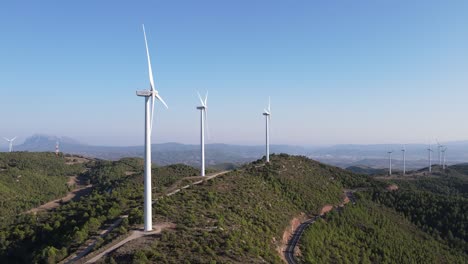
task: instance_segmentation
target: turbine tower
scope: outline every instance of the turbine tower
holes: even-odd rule
[[[392,158],[391,158],[393,151],[386,152],[389,154],[389,175],[392,175]]]
[[[441,149],[442,151],[443,146],[436,140],[437,143],[438,153],[439,166],[443,165],[442,164]]]
[[[155,103],[155,99],[158,99],[167,109],[168,107],[164,101],[159,95],[157,90],[155,89],[150,58],[146,36],[144,25],[143,24],[143,29],[146,51],[148,66],[150,89],[148,90],[141,90],[136,92],[137,96],[145,97],[145,137],[144,176],[144,231],[152,231],[152,202],[151,173],[151,134],[153,125],[154,109]],[[151,102],[151,111],[150,108],[150,100]]]
[[[201,130],[201,141],[200,145],[201,149],[201,176],[205,176],[205,128],[207,116],[207,103],[208,91],[205,96],[205,100],[202,100],[202,99],[199,93],[198,94],[199,99],[201,103],[201,106],[198,106],[197,109],[200,110],[201,116],[201,121],[200,119],[201,125],[200,124]]]
[[[9,152],[12,152],[13,150],[13,142],[17,137],[15,136],[14,138],[10,139],[3,137],[5,140],[9,142]]]
[[[403,156],[403,175],[406,175],[406,148],[404,144],[402,151],[401,149]]]
[[[56,141],[55,152],[55,153],[58,158],[59,152],[59,141]]]
[[[432,171],[432,169],[431,166],[432,168],[431,154],[433,152],[431,148],[431,146],[429,143],[429,148],[427,149],[428,151],[428,157],[429,169],[429,173],[433,172]]]
[[[263,116],[264,115],[266,119],[266,162],[269,162],[269,152],[270,138],[269,131],[270,133],[269,124],[271,116],[271,104],[270,99],[269,97],[268,108],[264,110]]]

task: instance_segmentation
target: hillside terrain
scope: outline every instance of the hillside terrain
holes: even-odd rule
[[[466,173],[468,167],[464,165],[454,166],[434,176],[405,179],[377,179],[320,163],[302,156],[271,155],[271,163],[265,165],[264,160],[258,160],[208,181],[200,181],[198,169],[181,164],[153,168],[153,221],[156,226],[165,227],[160,234],[133,239],[97,261],[105,263],[283,263],[284,247],[290,233],[291,224],[322,213],[323,209],[342,204],[345,190],[353,190],[357,198],[357,206],[348,205],[331,213],[310,227],[300,242],[298,260],[307,263],[339,263],[347,261],[369,263],[411,263],[411,258],[426,263],[461,263],[466,257]],[[93,188],[86,196],[74,201],[67,202],[50,211],[41,211],[36,214],[22,213],[10,218],[11,223],[0,227],[0,263],[56,263],[64,259],[68,261],[91,251],[99,251],[128,237],[141,227],[143,216],[142,206],[143,194],[143,160],[135,158],[126,158],[116,161],[89,159],[78,164],[73,157],[57,157],[50,153],[4,153],[9,158],[3,158],[2,172],[11,172],[12,168],[35,171],[32,177],[64,177],[71,172],[78,173]],[[56,181],[43,188],[54,188],[67,181]],[[399,189],[392,192],[385,190],[389,184],[398,185]],[[38,204],[32,203],[25,210]],[[14,190],[22,195],[21,190]]]
[[[430,177],[426,177],[422,176],[414,178],[405,179],[404,177],[397,179],[388,180],[388,182],[398,186],[398,191],[392,192],[385,192],[373,191],[371,195],[373,200],[404,214],[413,223],[437,239],[446,239],[451,246],[468,253],[468,175],[464,174],[468,171],[466,165],[456,165],[448,168],[444,171],[437,171]]]
[[[456,165],[443,170],[439,166],[434,166],[432,175],[422,174],[416,171],[405,176],[385,177],[377,177],[378,181],[371,178],[375,185],[371,187],[363,188],[357,193],[358,201],[357,206],[349,206],[339,211],[327,215],[324,220],[319,221],[306,231],[300,247],[303,254],[299,259],[305,263],[339,263],[344,262],[363,263],[465,263],[468,259],[467,235],[466,228],[468,224],[468,178],[466,165]],[[384,188],[390,185],[394,188]]]
[[[459,251],[453,250],[444,242],[433,238],[420,230],[414,225],[391,209],[386,208],[368,200],[361,199],[356,206],[347,206],[343,210],[328,214],[325,219],[320,220],[309,228],[301,240],[302,263],[448,263],[466,263],[467,255]]]
[[[61,197],[74,187],[72,184],[68,184],[70,177],[78,175],[84,170],[84,165],[77,163],[69,162],[69,159],[61,155],[57,157],[52,153],[30,153],[14,152],[12,153],[0,153],[0,222],[0,227],[10,223],[12,218],[32,208],[50,200]]]
[[[376,175],[383,175],[388,174],[388,169],[378,169],[367,166],[361,165],[357,166],[350,166],[345,169],[347,170],[357,174]]]
[[[92,160],[84,164],[87,170],[83,175],[93,186],[92,192],[78,201],[72,201],[64,204],[53,211],[45,212],[39,212],[35,215],[31,214],[19,214],[11,220],[12,224],[1,226],[0,231],[0,263],[54,263],[66,257],[73,252],[79,249],[81,245],[93,236],[99,234],[100,230],[109,226],[124,215],[129,215],[121,223],[119,227],[105,238],[109,240],[126,233],[130,225],[136,225],[142,222],[143,183],[142,168],[142,159],[126,159],[116,161]],[[198,174],[197,169],[183,165],[172,165],[167,167],[154,167],[153,172],[153,186],[160,186],[154,190],[158,192],[164,186],[170,186],[181,178]],[[52,158],[49,153],[30,153],[25,156],[18,156],[18,160],[29,160],[29,155],[35,155],[46,163]],[[48,177],[46,173],[37,172],[44,177]],[[101,245],[107,241],[100,240]],[[50,184],[49,188],[53,188],[54,184]],[[35,192],[41,192],[38,188]]]
[[[261,160],[224,175],[202,185],[187,189],[179,194],[159,200],[154,206],[156,221],[169,221],[176,224],[176,229],[163,232],[161,236],[143,240],[137,240],[127,244],[108,256],[108,261],[116,261],[120,263],[126,263],[140,259],[157,263],[161,262],[178,263],[184,262],[199,263],[219,262],[224,263],[232,262],[241,263],[282,263],[281,256],[277,251],[284,231],[292,218],[303,212],[310,214],[317,214],[325,204],[339,204],[343,198],[342,186],[338,180],[330,175],[347,174],[347,172],[318,163],[302,157],[293,157],[285,155],[272,155],[270,164],[264,166]]]

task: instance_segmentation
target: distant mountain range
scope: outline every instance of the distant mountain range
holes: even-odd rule
[[[271,145],[271,153],[285,153],[293,155],[302,155],[329,164],[345,168],[352,166],[367,166],[373,168],[386,168],[388,164],[387,152],[393,149],[393,163],[396,170],[401,166],[401,145],[376,144],[374,145],[338,145],[323,147],[308,147],[285,145]],[[143,157],[143,146],[136,146],[120,147],[87,145],[71,138],[37,134],[26,139],[22,144],[13,146],[15,151],[28,151],[32,152],[55,151],[56,142],[60,143],[61,152],[105,159],[116,160],[125,157]],[[237,165],[255,160],[264,156],[264,146],[251,146],[220,144],[207,144],[206,149],[206,157],[207,165],[213,167],[219,166],[224,167]],[[154,162],[160,165],[179,163],[195,166],[199,165],[199,145],[195,145],[175,143],[152,144],[153,153],[152,157]],[[406,144],[407,169],[414,169],[427,167],[428,146],[421,144]],[[443,143],[448,147],[447,154],[447,164],[468,162],[468,141]],[[433,152],[433,163],[437,163],[438,157],[437,146],[432,146]],[[0,147],[1,151],[7,151],[7,143]]]

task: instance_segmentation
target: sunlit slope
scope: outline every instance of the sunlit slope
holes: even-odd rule
[[[301,212],[317,214],[324,204],[339,204],[343,197],[342,186],[338,179],[352,174],[343,170],[321,164],[303,157],[295,157],[284,155],[272,155],[270,164],[264,165],[259,161],[198,186],[187,189],[175,195],[160,200],[154,205],[155,221],[171,221],[177,225],[176,229],[163,232],[161,236],[152,238],[150,244],[137,241],[130,242],[109,256],[120,263],[127,263],[140,258],[156,263],[168,262],[173,263],[208,263],[212,261],[224,263],[228,262],[245,263],[282,263],[276,248],[289,221]]]

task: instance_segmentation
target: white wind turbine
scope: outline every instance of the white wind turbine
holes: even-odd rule
[[[429,143],[429,148],[427,149],[428,151],[428,157],[429,173],[433,172],[432,171],[432,167],[431,169],[432,166],[431,155],[433,151],[432,152],[431,146]]]
[[[442,160],[441,153],[443,146],[436,140],[438,150],[438,154],[439,166],[443,165],[442,164]]]
[[[444,171],[446,167],[446,154],[447,148],[445,145],[444,148],[442,150],[443,162],[442,164]]]
[[[401,151],[402,151],[403,157],[403,175],[406,175],[406,147],[404,144],[403,147]]]
[[[150,58],[146,36],[144,25],[143,26],[143,30],[145,42],[148,65],[150,88],[149,90],[141,90],[136,92],[137,96],[145,97],[145,139],[144,184],[144,231],[152,231],[152,208],[151,167],[151,135],[153,124],[154,111],[155,99],[158,99],[167,109],[168,107],[164,101],[159,95],[157,90],[155,89]],[[151,99],[151,111],[150,108],[150,97]]]
[[[390,154],[389,155],[389,175],[392,175],[392,155],[393,151],[390,151],[386,153]]]
[[[200,145],[201,149],[201,176],[205,176],[205,127],[207,119],[207,103],[208,91],[205,96],[205,98],[203,101],[199,93],[198,94],[199,99],[202,106],[198,106],[197,109],[200,110],[201,116],[201,121],[200,119],[201,125],[200,124],[201,130],[201,141]]]
[[[17,137],[15,136],[14,138],[10,139],[3,137],[5,140],[9,142],[9,152],[12,152],[13,150],[13,142]]]
[[[264,110],[263,116],[264,115],[266,119],[266,162],[268,162],[270,161],[269,156],[270,135],[268,134],[270,133],[269,124],[271,117],[271,105],[270,96],[269,98],[268,107],[269,108],[265,109]]]

